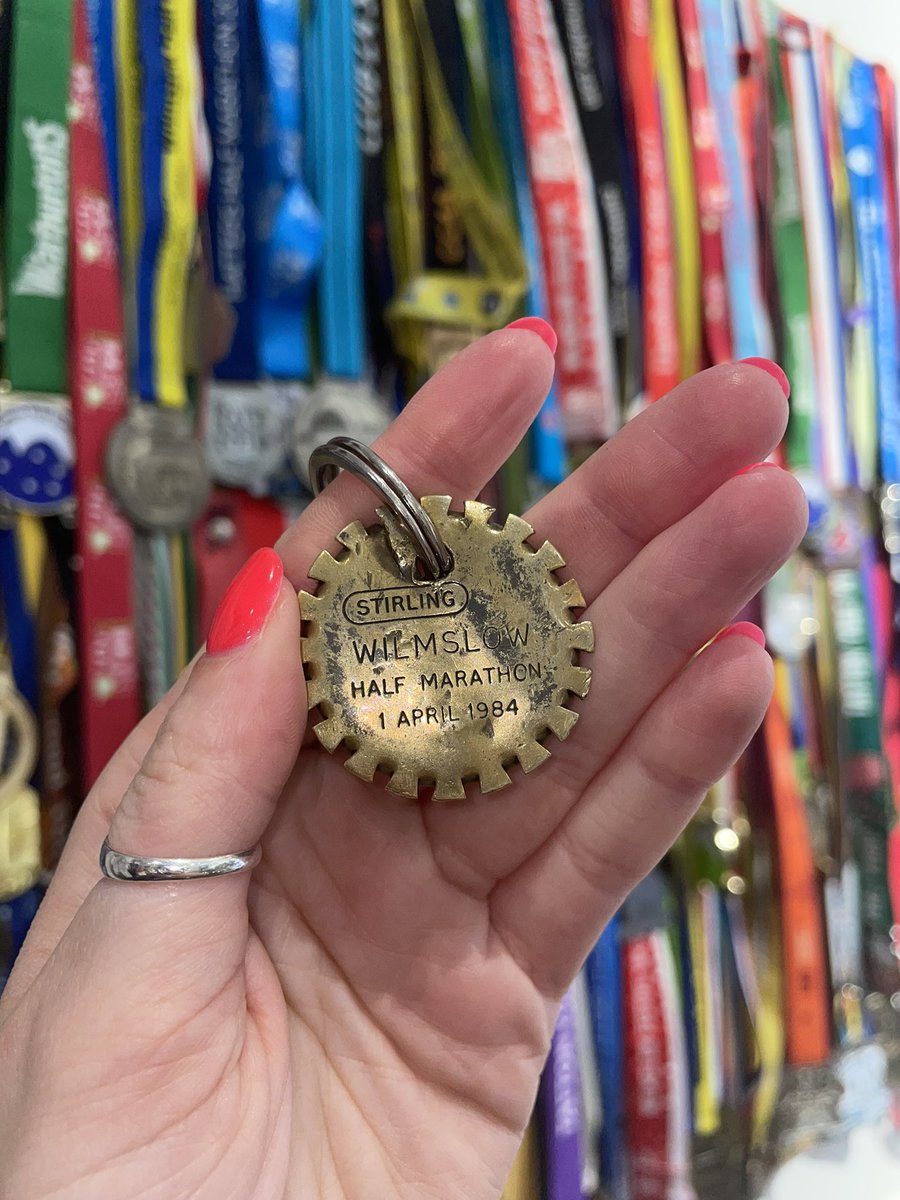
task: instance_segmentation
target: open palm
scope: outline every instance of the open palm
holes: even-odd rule
[[[769,659],[750,638],[729,637],[696,654],[732,618],[793,549],[805,526],[806,504],[794,480],[780,470],[741,470],[768,455],[783,433],[788,408],[778,382],[754,365],[735,364],[696,376],[638,418],[526,517],[561,550],[584,592],[596,635],[593,687],[573,733],[545,766],[500,793],[442,804],[406,801],[352,777],[307,736],[296,595],[314,557],[350,519],[371,517],[375,500],[360,483],[342,476],[308,509],[279,545],[287,578],[260,637],[229,653],[204,656],[131,735],[88,799],[0,1007],[0,1194],[17,1197],[300,1198],[488,1200],[499,1195],[529,1114],[561,996],[611,913],[672,842],[708,786],[732,764],[760,721],[772,686]],[[452,493],[456,506],[476,495],[520,440],[550,385],[552,354],[531,331],[509,330],[485,338],[450,363],[405,410],[376,448],[418,494]],[[263,861],[252,875],[161,885],[101,881],[96,856],[107,830],[113,845],[134,854],[205,856],[263,843]]]

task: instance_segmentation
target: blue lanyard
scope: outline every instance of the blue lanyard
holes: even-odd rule
[[[531,282],[527,300],[529,311],[535,315],[545,315],[547,310],[533,201],[530,186],[525,143],[519,116],[520,109],[508,16],[504,0],[485,0],[485,21],[490,58],[493,67],[492,82],[495,94],[498,125],[511,172],[522,245],[529,266]],[[555,390],[552,386],[534,425],[533,436],[534,468],[540,479],[550,485],[561,482],[566,475],[566,459],[559,407]]]
[[[735,359],[770,353],[771,336],[762,302],[755,227],[745,184],[745,167],[736,128],[737,116],[733,103],[736,80],[735,57],[737,49],[736,29],[728,26],[722,0],[700,0],[698,5],[706,71],[726,176],[729,181],[729,206],[722,230]]]
[[[586,970],[590,994],[595,1050],[600,1078],[603,1118],[600,1149],[601,1179],[610,1200],[620,1200],[626,1193],[626,1162],[623,1127],[624,1115],[623,1095],[624,1063],[621,962],[619,935],[619,920],[617,916],[610,921],[587,960]]]
[[[313,184],[322,216],[324,240],[318,287],[318,310],[322,366],[326,374],[353,379],[362,378],[367,358],[363,259],[362,156],[357,139],[355,93],[355,41],[352,4],[320,0],[314,7],[309,29],[311,56],[317,65],[316,100],[310,107],[311,148],[315,174]]]
[[[865,305],[871,320],[874,337],[876,387],[882,479],[885,484],[900,483],[900,403],[898,393],[897,305],[888,243],[883,152],[877,89],[873,68],[868,64],[854,59],[848,73],[846,90],[840,113],[846,167],[848,175]]]
[[[12,670],[17,690],[35,714],[38,710],[39,680],[35,624],[26,604],[22,583],[16,534],[14,529],[0,526],[0,602],[9,648]]]
[[[163,188],[165,115],[171,100],[169,70],[164,51],[162,33],[163,12],[159,0],[141,0],[136,5],[138,49],[141,71],[141,132],[140,136],[142,229],[137,257],[136,284],[136,314],[137,324],[136,369],[138,397],[144,403],[159,402],[157,343],[155,321],[158,302],[158,272],[168,216]]]
[[[88,0],[87,13],[98,99],[105,146],[105,154],[112,207],[117,227],[120,231],[119,206],[119,167],[117,101],[115,66],[115,0]]]
[[[257,377],[252,261],[249,252],[252,178],[246,155],[252,139],[252,120],[249,93],[251,63],[250,46],[250,0],[200,0],[200,34],[205,83],[205,115],[213,150],[208,209],[212,264],[215,283],[231,306],[235,317],[235,328],[228,356],[214,367],[218,378],[245,380]]]
[[[297,0],[256,0],[257,24],[265,84],[261,98],[263,112],[257,128],[253,170],[259,198],[255,227],[255,259],[259,275],[259,298],[256,308],[257,353],[262,371],[276,378],[302,379],[311,373],[306,316],[314,277],[321,257],[323,237],[322,222],[302,178],[301,25]]]

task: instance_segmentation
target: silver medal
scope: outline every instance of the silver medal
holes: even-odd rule
[[[188,528],[202,512],[208,500],[211,485],[209,471],[203,447],[194,435],[190,419],[184,411],[148,404],[134,406],[110,436],[106,452],[106,469],[109,486],[123,511],[135,525],[152,530],[174,531]]]
[[[243,488],[256,495],[268,492],[268,482],[286,463],[292,418],[306,400],[307,391],[301,383],[282,384],[274,381],[238,383],[216,381],[210,385],[205,420],[205,441],[209,466],[214,478],[229,486]]]
[[[294,418],[291,457],[297,475],[306,487],[310,488],[308,465],[310,456],[315,449],[336,437],[349,436],[370,446],[387,428],[393,418],[388,405],[367,381],[325,377],[318,381]]]

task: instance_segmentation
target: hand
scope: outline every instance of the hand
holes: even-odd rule
[[[456,803],[409,802],[355,779],[308,737],[296,594],[313,559],[353,517],[372,518],[374,497],[361,483],[342,475],[281,539],[285,581],[275,576],[262,632],[230,650],[203,654],[122,747],[88,798],[0,1006],[0,1193],[21,1200],[119,1197],[326,1200],[487,1200],[499,1196],[530,1112],[560,998],[612,912],[671,844],[708,788],[737,758],[762,718],[773,682],[769,657],[752,639],[733,635],[697,652],[742,608],[795,547],[806,524],[806,500],[792,477],[777,469],[740,470],[767,456],[783,435],[788,406],[776,380],[754,365],[717,366],[685,383],[636,419],[526,516],[562,552],[585,594],[596,634],[593,686],[570,740],[550,743],[552,760],[500,793]],[[533,332],[506,329],[470,347],[424,387],[376,446],[417,494],[452,493],[457,504],[476,495],[518,443],[546,395],[553,369],[551,352]],[[204,856],[263,844],[262,865],[244,875],[166,885],[110,882],[99,877],[96,857],[108,830],[112,846],[138,855]]]

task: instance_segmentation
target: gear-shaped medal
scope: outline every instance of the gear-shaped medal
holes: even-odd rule
[[[572,614],[585,603],[575,580],[561,581],[555,573],[565,562],[549,541],[536,550],[528,542],[534,529],[520,517],[509,516],[502,527],[491,522],[492,508],[469,500],[461,513],[450,509],[450,497],[428,496],[419,503],[374,452],[348,439],[336,439],[314,454],[309,471],[319,489],[335,463],[360,475],[383,495],[388,505],[377,510],[382,523],[368,527],[356,520],[337,536],[344,549],[336,556],[322,551],[309,572],[320,584],[315,594],[300,592],[301,614],[305,624],[302,646],[310,707],[322,713],[314,733],[329,752],[343,744],[351,752],[344,765],[355,775],[371,782],[378,772],[389,775],[388,790],[410,798],[430,787],[436,800],[463,798],[465,781],[477,779],[484,794],[510,784],[509,767],[517,762],[528,773],[551,756],[544,742],[551,733],[563,740],[578,719],[567,703],[572,695],[586,696],[591,673],[577,663],[578,653],[593,650],[593,626]]]

